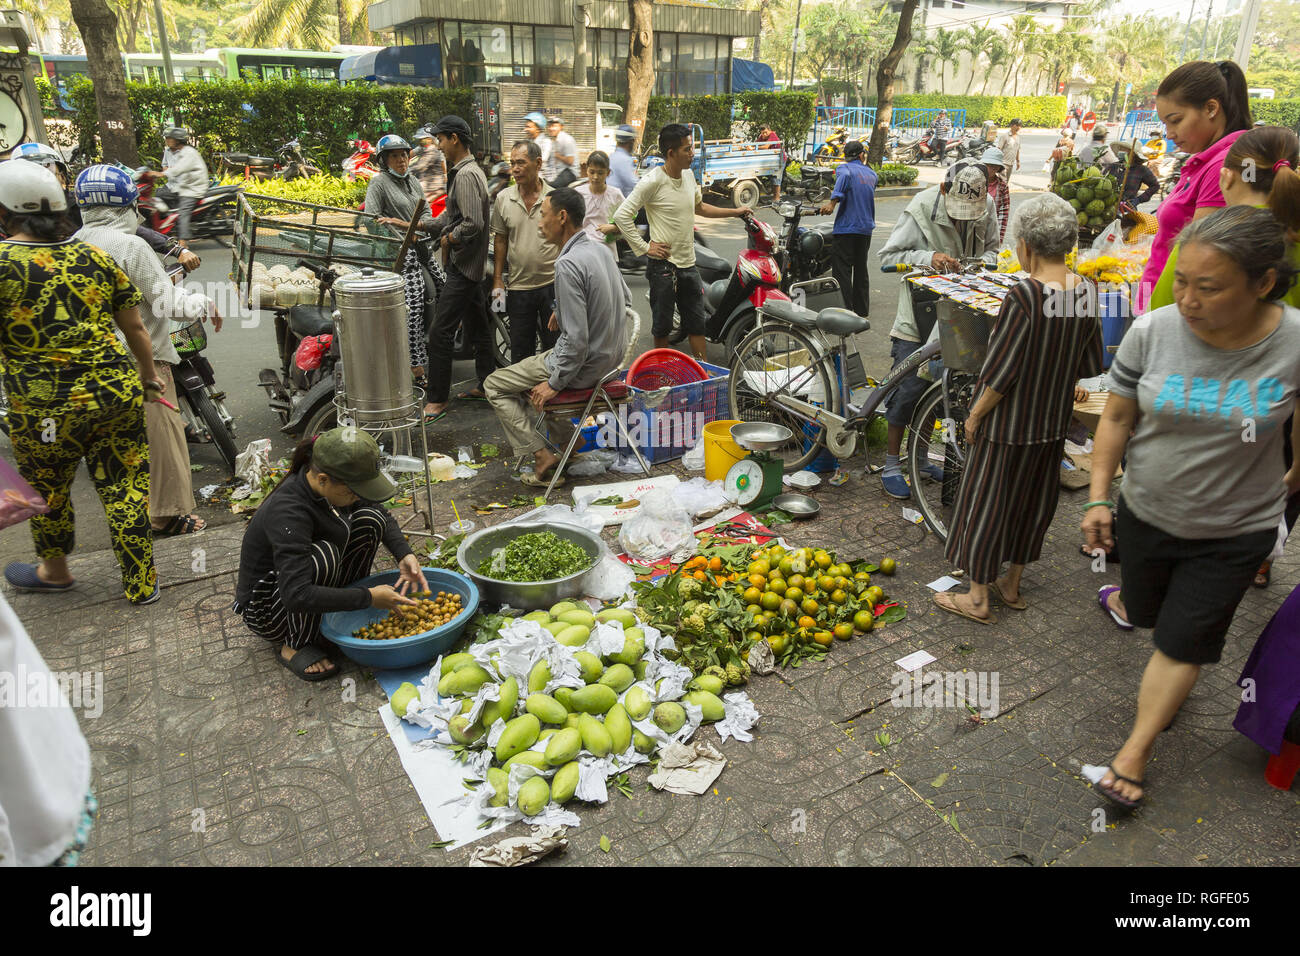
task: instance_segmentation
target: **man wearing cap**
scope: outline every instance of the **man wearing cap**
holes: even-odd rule
[[[1004,240],[1009,218],[1009,186],[1006,180],[1006,170],[1004,157],[998,147],[989,147],[977,159],[985,168],[988,179],[989,195],[993,197],[999,225],[999,241]]]
[[[1021,165],[1019,154],[1020,146],[1019,133],[1022,125],[1020,119],[1013,119],[1008,128],[998,135],[995,145],[1004,157],[1004,168],[1007,181],[1013,171],[1019,171]]]
[[[509,315],[511,362],[516,364],[535,354],[539,337],[544,352],[554,346],[558,334],[547,328],[554,305],[554,263],[559,250],[541,235],[539,228],[543,198],[553,190],[541,176],[541,155],[534,141],[520,140],[513,145],[510,162],[514,184],[502,190],[493,202],[490,230],[494,237],[494,257],[491,309]]]
[[[541,153],[543,178],[546,179],[554,147],[554,143],[544,131],[548,124],[547,116],[535,110],[524,117],[524,134],[537,145]]]
[[[546,487],[559,460],[529,421],[529,407],[541,412],[548,401],[563,390],[591,388],[621,363],[628,344],[627,310],[632,308],[631,293],[618,271],[611,268],[607,251],[582,230],[586,209],[582,196],[567,186],[544,194],[539,228],[543,237],[561,252],[555,262],[555,311],[552,327],[560,332],[554,348],[492,373],[484,384],[488,398],[517,456],[534,455],[534,471],[520,478],[527,486]],[[555,420],[553,434],[557,445],[568,441],[572,428],[567,418]]]
[[[839,207],[833,229],[831,250],[833,275],[840,288],[846,309],[864,317],[869,316],[869,297],[868,256],[871,238],[875,223],[874,194],[878,178],[876,172],[866,165],[864,144],[855,140],[847,143],[844,150],[846,161],[835,170],[835,184],[831,198],[822,204],[819,211],[827,216]]]
[[[258,507],[243,536],[234,610],[257,636],[279,645],[276,659],[304,681],[318,681],[336,675],[340,670],[326,655],[320,623],[324,613],[374,608],[385,611],[417,603],[407,594],[429,590],[426,579],[402,532],[382,503],[393,496],[397,489],[380,468],[381,452],[373,437],[355,426],[337,428],[301,442],[294,452],[289,472]],[[366,587],[354,583],[368,576],[381,542],[398,563],[397,585]]]
[[[543,177],[555,188],[569,185],[579,179],[578,151],[576,141],[564,128],[563,118],[554,115],[548,122],[548,133],[554,145],[550,157],[550,169],[543,168]]]
[[[993,266],[1001,242],[994,200],[989,194],[987,173],[979,161],[967,158],[948,168],[943,184],[929,187],[911,199],[879,255],[881,266],[888,268],[902,265],[946,272],[960,270],[962,258],[979,258]],[[917,401],[929,383],[914,374],[905,377],[887,406],[888,445],[882,483],[887,494],[900,499],[910,498],[910,489],[901,467],[901,443]],[[937,337],[937,327],[931,318],[927,327],[920,327],[913,314],[911,297],[905,288],[899,294],[895,324],[890,331],[892,364],[896,368],[925,342]],[[925,477],[942,480],[942,469],[934,464],[925,467]]]
[[[431,131],[449,166],[447,203],[443,213],[428,226],[430,233],[439,240],[443,255],[448,257],[446,281],[435,305],[429,332],[428,404],[425,409],[425,421],[436,421],[444,416],[449,402],[455,332],[462,323],[474,342],[479,389],[463,393],[466,397],[484,399],[482,384],[495,368],[482,281],[486,275],[489,216],[489,202],[485,175],[472,156],[469,125],[459,116],[450,115],[442,117]]]

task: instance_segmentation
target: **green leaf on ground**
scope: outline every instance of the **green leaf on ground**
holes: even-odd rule
[[[444,848],[452,845],[457,842],[454,840],[449,840],[445,841],[439,841],[428,844],[428,848]]]
[[[880,623],[889,624],[905,620],[907,616],[906,610],[902,606],[897,606],[886,609],[881,615],[875,619]]]
[[[196,472],[200,471],[205,467],[201,464],[191,464],[191,471]]]
[[[612,844],[608,836],[602,835],[599,842],[600,848],[604,853],[609,853],[611,848]]]
[[[493,444],[485,444],[480,445],[480,456],[484,458],[494,458],[499,456],[499,447]]]
[[[948,773],[944,772],[934,779],[929,785],[935,788],[941,788],[946,782],[948,777]]]

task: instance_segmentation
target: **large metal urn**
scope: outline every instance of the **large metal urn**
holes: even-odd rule
[[[408,314],[405,301],[403,276],[394,273],[367,268],[337,279],[333,287],[338,309],[335,327],[339,342],[346,405],[359,424],[390,422],[408,412],[414,400],[408,333]]]

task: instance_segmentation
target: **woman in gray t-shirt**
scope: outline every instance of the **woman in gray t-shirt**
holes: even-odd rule
[[[1284,230],[1268,210],[1235,205],[1194,221],[1183,231],[1174,285],[1175,303],[1137,319],[1119,349],[1111,370],[1111,394],[1096,432],[1092,489],[1082,525],[1088,549],[1112,549],[1110,479],[1127,445],[1128,457],[1118,508],[1117,536],[1123,541],[1122,588],[1102,587],[1100,605],[1122,628],[1151,627],[1156,648],[1143,675],[1136,720],[1126,742],[1096,783],[1105,796],[1126,807],[1142,801],[1144,772],[1158,734],[1170,724],[1195,683],[1202,664],[1218,662],[1233,616],[1261,561],[1272,549],[1288,493],[1300,490],[1300,465],[1284,470],[1283,429],[1300,396],[1300,312],[1279,302],[1297,274],[1287,258]]]

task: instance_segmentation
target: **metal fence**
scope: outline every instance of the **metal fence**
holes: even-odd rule
[[[1125,142],[1135,139],[1146,141],[1150,136],[1164,133],[1164,123],[1160,120],[1156,110],[1130,110],[1126,113],[1118,141]],[[1166,151],[1170,153],[1174,152],[1175,148],[1172,140],[1166,139]]]
[[[817,107],[816,120],[804,147],[804,159],[811,158],[838,126],[846,127],[849,138],[867,142],[876,123],[877,107],[824,107]],[[892,130],[925,130],[933,124],[941,109],[935,108],[895,108],[892,113],[890,126]],[[964,134],[967,126],[966,109],[946,110],[953,127],[953,137]]]

